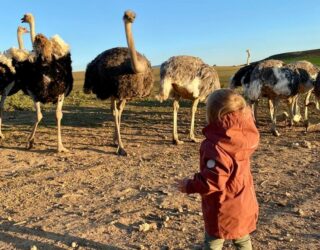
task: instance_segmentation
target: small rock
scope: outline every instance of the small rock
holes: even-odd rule
[[[203,213],[201,212],[198,213],[199,216],[203,216]]]
[[[33,246],[31,246],[30,250],[37,250],[37,248],[34,244]]]
[[[178,210],[180,213],[183,213],[183,208],[181,207],[179,207]]]
[[[12,219],[9,215],[7,219],[9,220],[7,221],[12,221]]]
[[[153,229],[157,229],[157,224],[155,223],[147,224],[149,223],[144,223],[140,225],[139,226],[139,231],[142,232],[146,232]]]
[[[299,215],[303,217],[305,214],[305,212],[301,209],[299,209],[298,212]]]
[[[166,222],[170,220],[170,217],[169,216],[165,216],[164,221]]]
[[[291,238],[290,237],[289,242],[292,242],[294,240]]]
[[[309,142],[305,140],[304,140],[302,144],[303,147],[306,148],[311,149],[312,148],[312,144]]]
[[[287,192],[284,194],[288,197],[289,197],[293,196],[288,192]]]
[[[294,148],[297,148],[301,145],[299,143],[295,142],[294,142],[290,145]]]
[[[72,242],[71,245],[72,248],[74,248],[78,247],[78,244],[76,242]]]
[[[140,244],[139,249],[142,250],[146,249],[142,244],[141,246]]]

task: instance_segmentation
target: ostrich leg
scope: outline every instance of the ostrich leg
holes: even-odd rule
[[[304,108],[304,124],[306,128],[308,128],[310,124],[309,125],[308,114],[308,107],[310,102],[310,98],[312,93],[312,90],[310,90],[307,94],[306,99],[305,97]]]
[[[36,111],[36,120],[33,127],[32,131],[28,139],[27,144],[27,149],[31,149],[33,147],[34,143],[34,138],[36,131],[38,125],[41,120],[42,120],[43,116],[41,112],[40,102],[36,102],[34,99],[34,104]],[[30,93],[28,94],[32,96]]]
[[[258,104],[259,104],[259,100],[257,100],[253,102],[251,108],[252,106],[252,109],[254,116],[256,126],[258,127],[259,125],[257,114]]]
[[[195,139],[194,130],[194,126],[195,114],[197,110],[197,107],[199,102],[199,98],[198,98],[194,100],[192,106],[192,113],[191,120],[190,135],[190,139],[194,142],[199,142],[200,140],[196,138]]]
[[[112,103],[114,117],[117,134],[117,139],[118,143],[117,154],[121,156],[127,156],[127,154],[125,150],[124,149],[123,144],[121,139],[120,128],[120,120],[121,118],[119,117],[120,113],[119,109],[118,111],[117,101],[114,99],[112,99],[113,105]],[[121,102],[124,100],[121,100],[119,106],[123,108],[124,106]]]
[[[123,110],[126,104],[126,100],[124,100],[126,99],[122,100],[118,103],[117,107],[119,112],[118,120],[119,124],[119,128],[121,124],[121,118]],[[117,136],[117,129],[116,126],[114,131],[113,138],[113,142],[116,147],[118,145]],[[111,103],[111,107],[113,115],[114,116],[115,116],[114,107],[114,99],[112,99]]]
[[[64,94],[60,95],[59,94],[58,101],[56,111],[57,131],[58,129],[58,146],[57,151],[60,152],[69,152],[69,150],[64,147],[62,143],[61,130],[61,121],[63,117],[62,109],[64,98]]]
[[[119,118],[119,128],[121,124],[121,121],[122,113],[126,104],[126,100],[124,99],[125,100],[120,100],[119,104],[118,105],[119,115],[118,120]]]
[[[114,146],[118,146],[117,135],[117,129],[115,125],[114,129],[113,138],[113,142]],[[114,118],[115,118],[115,106],[114,108],[115,103],[115,99],[113,98],[111,98],[111,111]]]
[[[269,107],[271,120],[272,122],[271,131],[274,136],[280,136],[280,133],[277,131],[276,126],[276,117],[277,111],[279,100],[277,99],[269,99]]]
[[[287,101],[287,104],[289,112],[289,117],[290,121],[289,122],[289,126],[292,126],[294,122],[294,118],[295,112],[296,106],[295,108],[296,104],[294,103],[298,100],[294,97],[289,97]]]
[[[4,139],[5,138],[2,132],[2,122],[3,112],[5,101],[10,91],[14,85],[14,82],[10,83],[4,90],[1,98],[0,107],[0,139]]]
[[[179,107],[179,101],[180,97],[175,97],[173,104],[173,143],[177,145],[184,143],[178,139],[177,124],[177,115]]]

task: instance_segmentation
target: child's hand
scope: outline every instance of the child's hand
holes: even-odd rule
[[[178,190],[179,191],[183,193],[187,193],[187,189],[186,191],[188,180],[190,179],[186,178],[181,180],[176,180],[176,187]]]

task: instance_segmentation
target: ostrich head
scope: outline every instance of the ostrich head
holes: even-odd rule
[[[42,59],[48,62],[51,62],[52,58],[52,46],[51,41],[42,34],[37,34],[39,35],[36,35],[34,43],[34,49],[36,53],[37,56],[41,55]]]
[[[31,13],[27,13],[21,18],[21,22],[24,23],[32,23],[34,20],[34,18],[32,14]]]
[[[125,12],[123,18],[124,21],[127,22],[133,23],[135,19],[136,15],[135,12],[131,11],[132,10],[128,10],[126,11]]]
[[[29,30],[27,28],[20,26],[18,26],[17,32],[19,33],[17,34],[22,34],[29,33]]]

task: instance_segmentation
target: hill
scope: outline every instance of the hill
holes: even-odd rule
[[[305,60],[309,61],[314,64],[318,66],[320,66],[320,49],[313,49],[315,50],[298,51],[294,52],[290,52],[273,55],[265,59],[275,59],[282,60],[286,63],[289,63],[295,61],[301,60]]]

